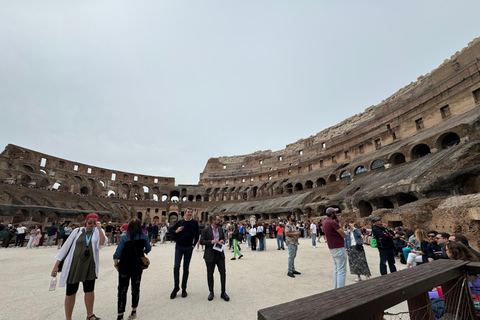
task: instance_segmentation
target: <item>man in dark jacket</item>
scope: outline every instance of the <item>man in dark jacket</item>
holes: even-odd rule
[[[208,297],[209,302],[214,299],[214,281],[213,276],[215,267],[216,265],[220,273],[221,285],[221,298],[228,302],[230,298],[226,293],[226,281],[225,258],[223,247],[225,244],[225,235],[220,224],[221,221],[219,216],[210,216],[211,225],[205,228],[202,233],[200,241],[200,245],[205,245],[204,259],[207,267],[207,280],[210,293]]]
[[[184,219],[177,222],[169,229],[170,234],[174,235],[176,240],[174,270],[174,288],[170,296],[173,300],[179,290],[179,271],[182,258],[184,259],[183,264],[182,294],[183,299],[188,296],[186,290],[189,272],[189,266],[194,247],[199,238],[198,227],[198,222],[193,219],[193,208],[187,208],[185,212]]]
[[[377,217],[372,219],[373,226],[372,231],[374,237],[377,241],[377,246],[379,251],[380,257],[380,271],[381,275],[387,275],[387,268],[386,264],[388,261],[389,268],[391,273],[396,272],[395,261],[395,246],[393,240],[394,233],[383,226],[381,218]]]

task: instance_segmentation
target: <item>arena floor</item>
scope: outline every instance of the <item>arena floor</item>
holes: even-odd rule
[[[141,286],[140,301],[137,313],[139,319],[257,319],[257,310],[332,289],[333,285],[333,262],[325,242],[318,244],[316,249],[312,248],[310,239],[300,239],[300,244],[295,262],[296,269],[303,274],[293,278],[286,276],[288,251],[277,251],[275,239],[267,239],[267,250],[263,252],[252,252],[245,243],[241,246],[244,257],[240,260],[230,261],[234,254],[226,251],[227,292],[231,299],[227,303],[220,298],[220,282],[218,272],[215,272],[215,300],[207,301],[208,291],[205,266],[202,250],[194,252],[190,267],[190,274],[187,291],[189,296],[183,299],[179,294],[176,299],[171,300],[169,296],[173,288],[173,277],[174,243],[157,245],[148,256],[152,262],[150,268],[144,271]],[[3,304],[0,315],[0,319],[64,319],[64,302],[65,288],[58,288],[54,291],[49,291],[50,276],[55,260],[56,248],[42,248],[36,249],[14,248],[0,249],[0,279]],[[117,293],[118,276],[113,266],[113,256],[116,246],[109,246],[100,251],[100,273],[96,283],[94,313],[104,320],[116,319]],[[365,250],[373,278],[379,276],[379,263],[378,250],[366,246]],[[72,319],[86,319],[86,312],[83,300],[83,292],[80,286]],[[355,276],[347,273],[347,285],[355,285]],[[391,311],[405,311],[405,307],[399,306]],[[397,259],[397,269],[404,267]],[[131,304],[131,296],[128,296],[127,305]],[[126,311],[126,316],[130,311],[129,306]]]

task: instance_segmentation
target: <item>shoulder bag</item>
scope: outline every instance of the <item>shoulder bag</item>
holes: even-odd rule
[[[139,257],[137,252],[136,249],[135,244],[133,239],[132,238],[132,243],[135,253],[137,257],[137,259],[142,269],[146,269],[148,268],[150,264],[150,260],[146,257],[145,256]]]

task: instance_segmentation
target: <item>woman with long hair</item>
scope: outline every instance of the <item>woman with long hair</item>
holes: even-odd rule
[[[35,238],[33,242],[34,247],[38,249],[38,248],[40,245],[40,241],[42,237],[41,227],[37,227],[36,225],[35,230],[36,228],[36,234]]]
[[[348,254],[348,258],[350,269],[350,273],[358,275],[355,281],[361,281],[361,275],[365,276],[367,280],[370,279],[371,275],[365,253],[363,245],[362,234],[361,230],[357,228],[355,223],[353,221],[348,224],[348,228],[346,231],[347,236],[344,240],[345,244]]]
[[[30,230],[30,236],[29,241],[26,248],[29,249],[34,247],[34,243],[37,233],[37,229],[39,228],[35,225],[33,229]]]
[[[427,251],[427,249],[429,242],[428,234],[426,230],[420,228],[415,230],[415,237],[420,243],[420,250],[414,249],[412,249],[410,253],[408,255],[406,267],[407,268],[413,267],[417,265],[417,263],[423,263],[428,262]]]
[[[57,260],[51,273],[51,277],[56,277],[58,272],[60,262],[64,260],[63,268],[60,275],[59,287],[66,287],[65,308],[66,319],[71,320],[77,292],[79,287],[79,283],[82,282],[85,295],[85,304],[87,312],[87,320],[102,320],[93,314],[94,298],[94,285],[99,273],[99,250],[103,248],[107,243],[107,239],[101,226],[98,215],[94,213],[89,213],[86,218],[84,227],[76,228],[67,239],[55,258]]]
[[[459,260],[466,261],[477,262],[479,261],[477,257],[463,244],[459,242],[448,242],[446,246],[446,252],[449,258],[453,260]]]
[[[118,297],[117,308],[118,314],[117,319],[122,320],[125,312],[127,293],[130,280],[132,285],[131,291],[132,297],[132,311],[128,318],[130,320],[138,318],[136,313],[139,301],[140,284],[143,271],[141,263],[141,257],[143,257],[151,251],[151,245],[147,234],[143,230],[139,219],[132,219],[128,225],[127,234],[122,236],[113,256],[114,260],[114,265],[119,274]]]

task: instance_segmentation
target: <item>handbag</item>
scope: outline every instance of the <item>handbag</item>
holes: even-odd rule
[[[372,248],[377,248],[378,244],[376,239],[373,237],[370,239],[370,244]]]
[[[138,254],[136,250],[134,241],[132,239],[132,244],[139,263],[141,268],[143,269],[147,269],[149,266],[150,265],[150,261],[147,257],[143,256],[142,257],[138,257]]]

